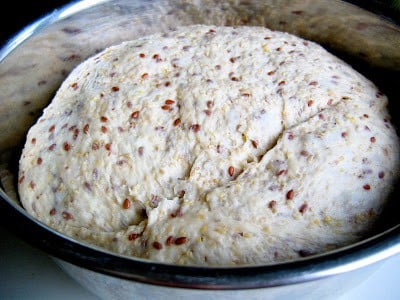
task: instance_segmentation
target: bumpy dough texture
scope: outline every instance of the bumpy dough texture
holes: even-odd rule
[[[197,25],[178,29],[168,33],[149,36],[110,47],[79,65],[65,81],[36,124],[30,129],[20,162],[19,189],[22,204],[30,214],[61,232],[87,242],[122,254],[175,264],[225,265],[273,263],[322,252],[354,242],[364,237],[381,212],[399,169],[398,139],[387,111],[387,98],[368,80],[318,45],[289,34],[258,27],[213,27]]]

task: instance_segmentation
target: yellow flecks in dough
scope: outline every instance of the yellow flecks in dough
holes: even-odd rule
[[[200,237],[197,237],[195,241],[198,243],[202,243],[204,241],[204,237],[202,236],[198,236]]]
[[[221,234],[226,234],[226,226],[224,225],[219,225],[215,227],[215,231]]]
[[[327,224],[331,224],[333,221],[331,217],[330,216],[326,216],[323,218],[323,222]]]
[[[243,236],[244,238],[248,238],[252,237],[252,234],[248,232],[243,232]]]

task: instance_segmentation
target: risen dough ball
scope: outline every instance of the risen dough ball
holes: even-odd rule
[[[65,81],[41,117],[29,132],[20,162],[19,191],[23,205],[30,214],[59,231],[76,238],[120,253],[174,264],[227,265],[273,263],[322,252],[354,242],[364,237],[381,212],[399,169],[398,140],[386,109],[387,99],[371,82],[318,45],[288,34],[259,27],[210,27],[198,25],[179,29],[170,33],[145,37],[108,48],[78,66]]]

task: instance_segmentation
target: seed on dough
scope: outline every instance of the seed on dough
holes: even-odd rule
[[[198,124],[193,124],[188,128],[194,131],[196,133],[200,130],[201,126]]]
[[[294,190],[292,189],[288,191],[286,195],[286,199],[291,200],[293,199],[294,195]]]
[[[306,150],[302,150],[300,153],[301,156],[308,156],[309,154]]]
[[[231,165],[228,169],[228,174],[231,176],[233,176],[235,171],[234,167],[232,166]]]
[[[100,145],[98,141],[94,141],[96,142],[93,142],[92,146],[92,150],[98,150],[100,147]]]
[[[187,239],[187,237],[181,236],[183,237],[179,237],[175,239],[175,245],[181,245],[185,243],[186,243]]]
[[[174,120],[173,124],[174,126],[178,126],[181,122],[182,121],[178,118],[179,119]]]
[[[89,129],[89,124],[85,124],[83,128],[83,131],[86,135]]]
[[[173,244],[174,240],[173,236],[168,236],[165,242],[166,245],[169,246]]]
[[[144,147],[142,146],[138,148],[138,152],[139,156],[143,156],[144,151]]]
[[[139,111],[135,111],[131,114],[131,118],[136,119],[138,119],[140,112]]]
[[[275,200],[271,200],[268,205],[268,208],[272,210],[274,210],[276,206],[277,202]]]
[[[125,200],[124,198],[123,207],[125,209],[129,209],[131,205],[131,201],[130,200],[126,198]]]
[[[65,211],[63,212],[62,213],[62,217],[66,220],[71,220],[73,218],[71,213]]]
[[[128,239],[129,241],[133,241],[137,239],[140,235],[139,233],[131,233],[128,235]]]
[[[65,151],[69,151],[71,148],[70,144],[66,142],[64,142],[63,147],[63,148]]]
[[[306,203],[305,203],[301,205],[299,209],[299,212],[302,214],[304,214],[308,208],[308,204]]]
[[[75,128],[73,134],[73,140],[76,140],[79,134],[79,129]]]
[[[287,173],[287,170],[281,170],[276,173],[277,176],[283,175]]]
[[[153,247],[158,250],[161,250],[162,248],[162,244],[159,242],[155,241],[154,243],[153,241]]]

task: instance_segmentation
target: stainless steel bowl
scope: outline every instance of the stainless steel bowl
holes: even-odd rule
[[[307,257],[297,261],[271,265],[231,267],[200,267],[169,265],[119,255],[79,242],[61,234],[32,218],[20,205],[16,191],[16,173],[19,156],[26,132],[49,101],[69,71],[86,58],[110,45],[146,34],[167,30],[172,27],[194,23],[224,25],[262,25],[278,30],[287,31],[318,42],[345,60],[373,81],[389,96],[391,112],[395,126],[399,128],[400,112],[396,102],[400,94],[398,85],[400,70],[400,6],[399,1],[388,2],[374,1],[287,0],[283,1],[233,0],[220,1],[204,0],[147,0],[143,1],[125,0],[85,0],[71,3],[52,12],[22,30],[1,49],[0,54],[0,176],[2,186],[0,204],[1,224],[32,245],[46,252],[68,273],[79,282],[100,297],[106,299],[191,298],[273,299],[287,296],[293,299],[324,297],[334,297],[359,283],[384,260],[400,253],[400,220],[396,213],[400,205],[392,200],[380,222],[371,237],[359,243],[321,255]],[[399,190],[396,185],[393,200]]]

